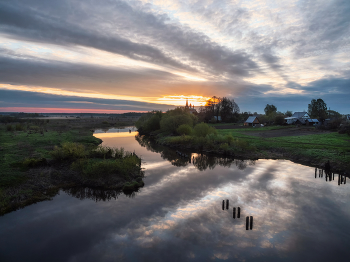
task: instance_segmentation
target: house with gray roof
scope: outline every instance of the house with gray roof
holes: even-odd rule
[[[305,124],[306,119],[311,119],[311,118],[307,112],[296,112],[290,117],[285,118],[286,123],[289,124],[293,124],[297,123],[301,124]]]
[[[247,120],[244,122],[244,126],[254,126],[260,124],[259,120],[258,120],[257,116],[249,116]]]

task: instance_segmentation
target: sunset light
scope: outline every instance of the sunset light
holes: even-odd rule
[[[185,262],[220,261],[311,261],[309,262],[349,261],[350,216],[350,0],[35,0],[0,0],[0,261],[140,262],[145,261]]]

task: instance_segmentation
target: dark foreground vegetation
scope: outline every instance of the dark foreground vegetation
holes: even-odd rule
[[[39,201],[50,199],[61,189],[84,188],[88,187],[103,190],[117,190],[131,193],[143,186],[141,166],[141,159],[133,153],[125,152],[123,148],[110,148],[99,145],[102,141],[92,135],[94,128],[103,128],[106,124],[101,121],[85,121],[41,119],[27,119],[0,117],[0,215]]]
[[[232,128],[226,126],[226,129],[218,129],[223,125],[209,125],[205,123],[199,123],[198,117],[192,114],[184,108],[179,108],[167,112],[163,114],[159,112],[151,112],[147,115],[143,116],[135,125],[140,131],[140,135],[147,135],[154,138],[158,144],[165,145],[176,148],[190,149],[196,152],[213,153],[247,159],[257,159],[261,158],[270,159],[288,159],[300,163],[318,167],[323,167],[325,163],[329,160],[334,171],[346,173],[350,166],[350,137],[344,126],[337,132],[324,131],[311,127],[279,126],[275,125],[257,128],[240,126],[231,124]],[[280,135],[276,137],[272,137],[269,133],[280,129]],[[258,132],[264,132],[257,137]],[[285,137],[284,132],[289,134]]]

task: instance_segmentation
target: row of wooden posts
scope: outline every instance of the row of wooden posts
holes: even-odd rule
[[[318,169],[318,177],[321,178],[323,177],[323,173],[325,173],[325,179],[326,181],[330,181],[334,180],[334,173],[325,171],[321,169]],[[340,175],[339,173],[338,178],[338,185],[345,184],[346,184],[346,176]],[[315,178],[317,178],[317,168],[315,168]]]
[[[253,216],[247,216],[246,219],[246,230],[252,230],[253,228]],[[227,199],[225,205],[225,200],[222,201],[222,210],[225,210],[225,206],[227,211],[229,208],[229,200]],[[241,218],[240,217],[240,213],[241,211],[240,207],[237,207],[237,218]],[[236,207],[233,207],[233,219],[235,219],[236,217]]]

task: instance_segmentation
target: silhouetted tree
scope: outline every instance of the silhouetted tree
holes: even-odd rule
[[[277,112],[277,110],[276,106],[267,104],[264,110],[266,115],[268,116],[269,115],[273,113]]]
[[[285,116],[287,117],[291,117],[293,114],[293,112],[288,110],[285,112]]]
[[[240,110],[238,106],[233,99],[231,100],[225,97],[224,96],[221,100],[221,111],[220,113],[223,121],[227,122],[228,120],[232,119],[234,115],[238,115],[240,111]]]
[[[310,104],[308,104],[308,111],[309,115],[313,118],[317,118],[318,119],[322,122],[327,118],[327,106],[325,102],[320,98],[316,100],[314,99],[312,99]]]

